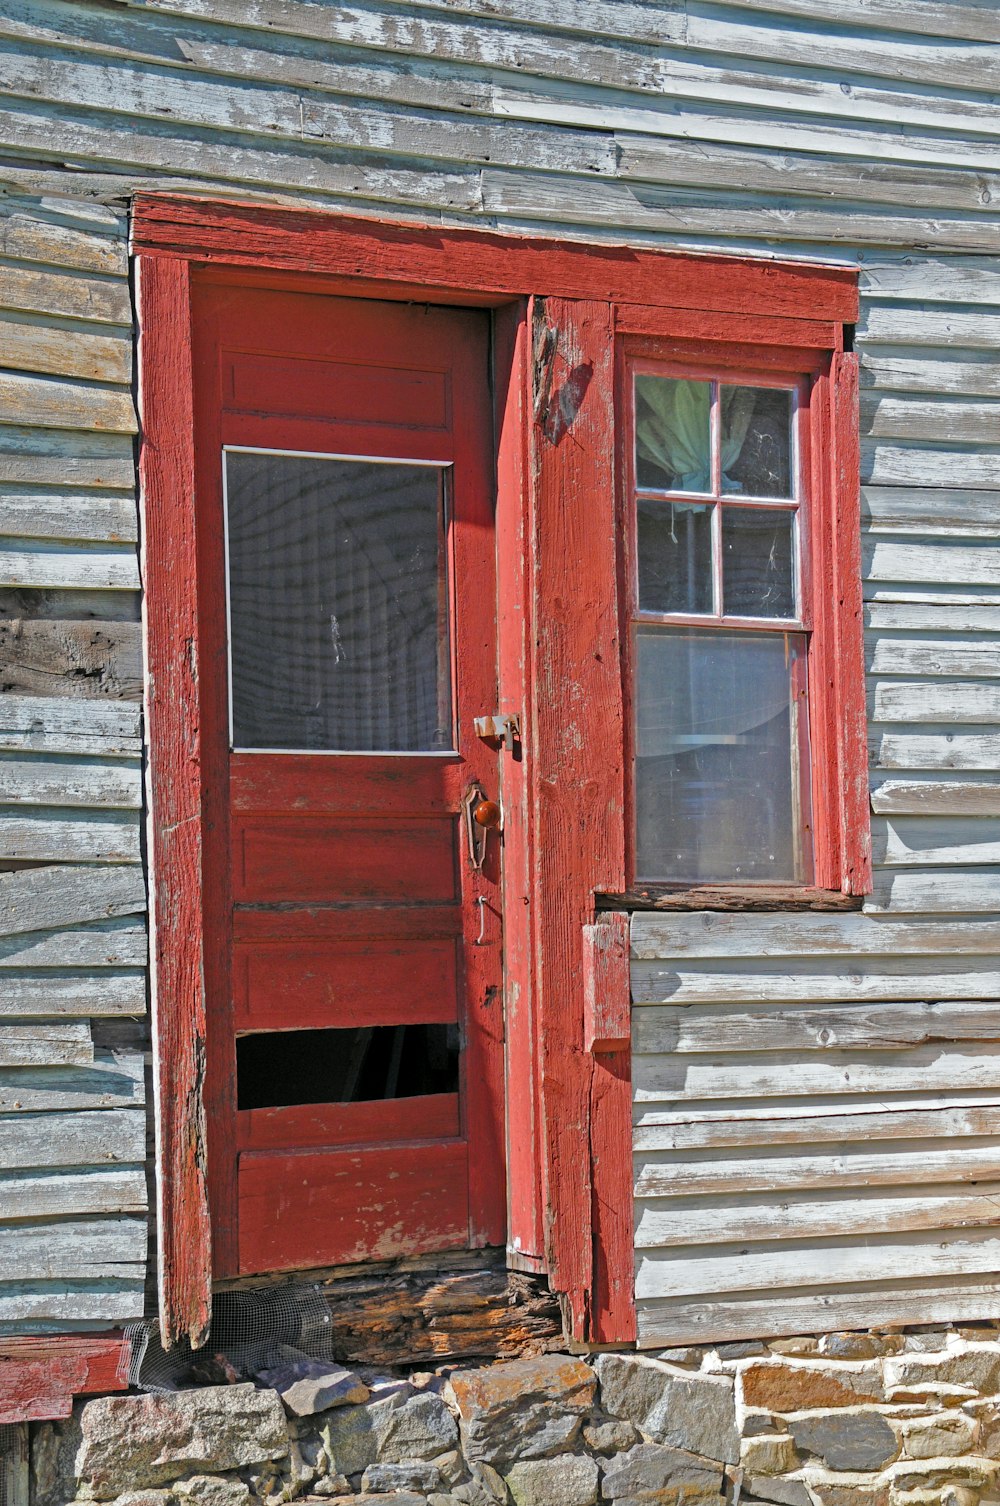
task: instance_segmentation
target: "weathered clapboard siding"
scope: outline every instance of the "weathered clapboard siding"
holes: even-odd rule
[[[139,705],[141,674],[135,604],[138,585],[133,457],[132,344],[125,220],[121,210],[76,200],[8,198],[0,202],[0,615],[0,865],[32,865],[0,874],[0,1317],[0,1333],[47,1326],[104,1325],[142,1314],[147,1240],[143,1055],[94,1046],[93,1020],[143,1017],[146,1006],[145,890],[140,862],[141,732]]]
[[[141,1014],[145,993],[137,835],[139,737],[138,700],[131,326],[122,217],[131,189],[156,186],[432,221],[478,223],[572,237],[836,260],[859,268],[867,651],[876,876],[863,915],[634,917],[634,1073],[640,1343],[990,1314],[996,1310],[994,1195],[1000,1184],[1000,406],[1000,57],[997,7],[966,0],[665,0],[653,5],[622,0],[357,0],[337,7],[298,0],[6,0],[0,12],[0,155],[14,196],[0,203],[0,593],[20,593],[0,645],[11,666],[0,701],[0,842],[49,865],[0,877],[0,1013],[28,1033],[36,1023],[67,1050],[86,1046],[86,1021]],[[131,1262],[138,1252],[139,1070],[95,1047],[95,1062],[0,1068],[0,1159],[19,1189],[83,1242],[57,1281],[35,1277],[42,1236],[22,1246],[20,1286],[0,1276],[0,1325],[114,1321],[142,1302]],[[124,1267],[101,1276],[109,1242],[120,1233]]]

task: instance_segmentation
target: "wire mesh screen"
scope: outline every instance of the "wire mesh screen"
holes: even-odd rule
[[[331,1313],[320,1287],[304,1283],[291,1283],[285,1286],[215,1293],[210,1339],[202,1349],[195,1351],[186,1341],[165,1350],[156,1321],[131,1324],[127,1332],[130,1342],[129,1384],[147,1392],[172,1391],[192,1384],[242,1380],[298,1356],[333,1361]]]
[[[28,1506],[28,1430],[25,1424],[0,1424],[0,1506]]]

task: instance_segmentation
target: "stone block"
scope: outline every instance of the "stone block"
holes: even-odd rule
[[[608,1353],[597,1356],[593,1364],[600,1382],[602,1407],[613,1416],[625,1419],[653,1440],[724,1462],[735,1463],[739,1457],[739,1440],[736,1427],[733,1381],[728,1377],[686,1372],[669,1367],[661,1361],[641,1356]]]
[[[968,1455],[962,1458],[943,1458],[900,1462],[892,1472],[892,1484],[895,1491],[908,1491],[958,1485],[983,1489],[996,1479],[998,1464],[982,1457]]]
[[[740,1466],[748,1475],[771,1476],[789,1473],[797,1468],[798,1459],[793,1439],[787,1435],[762,1435],[741,1440]]]
[[[458,1429],[454,1419],[440,1397],[432,1393],[417,1393],[410,1391],[393,1392],[383,1400],[339,1408],[324,1415],[321,1435],[334,1471],[347,1475],[361,1474],[372,1465],[398,1463],[407,1460],[426,1460],[455,1448],[458,1441]]]
[[[178,1498],[172,1491],[160,1490],[143,1490],[132,1492],[128,1492],[116,1498],[115,1506],[177,1506]]]
[[[502,1472],[521,1460],[553,1456],[570,1450],[579,1435],[583,1418],[592,1408],[597,1384],[592,1369],[581,1360],[562,1355],[548,1355],[452,1374],[449,1388],[461,1421],[461,1434],[464,1451],[469,1461],[486,1462]]]
[[[87,1402],[80,1410],[81,1440],[76,1461],[76,1476],[94,1498],[107,1501],[127,1491],[166,1484],[192,1472],[236,1469],[288,1455],[289,1442],[284,1410],[274,1391],[257,1391],[250,1383],[165,1394],[103,1397]]]
[[[700,1500],[720,1493],[723,1473],[721,1465],[697,1457],[679,1449],[657,1444],[640,1444],[608,1461],[602,1483],[602,1494],[605,1499],[620,1503],[647,1498],[651,1500],[667,1499],[666,1492],[672,1492],[686,1501]]]
[[[633,1424],[621,1419],[615,1419],[610,1421],[602,1422],[591,1421],[583,1425],[583,1443],[590,1452],[600,1455],[609,1455],[624,1452],[640,1441],[640,1436]]]
[[[425,1492],[438,1489],[441,1483],[440,1471],[435,1465],[419,1460],[410,1460],[394,1463],[377,1463],[370,1466],[364,1471],[361,1483],[362,1491],[373,1493],[408,1489]]]
[[[884,1393],[880,1370],[877,1364],[860,1364],[830,1363],[826,1365],[776,1361],[752,1363],[742,1371],[743,1400],[746,1407],[781,1413],[854,1407],[861,1401],[883,1401]]]
[[[190,1477],[178,1483],[176,1487],[177,1495],[185,1506],[195,1502],[199,1506],[249,1506],[251,1495],[249,1488],[242,1480],[204,1474]]]
[[[595,1506],[598,1496],[599,1472],[595,1462],[585,1456],[566,1455],[547,1459],[527,1460],[516,1463],[506,1476],[506,1483],[515,1506]]]
[[[789,1425],[796,1447],[801,1451],[818,1457],[832,1470],[878,1470],[898,1457],[900,1448],[896,1433],[883,1416],[873,1411],[841,1411],[825,1416],[816,1416],[794,1420]]]
[[[928,1420],[920,1419],[905,1423],[903,1427],[905,1453],[912,1458],[927,1458],[960,1455],[971,1450],[975,1443],[978,1429],[974,1420],[962,1412],[935,1416]]]
[[[352,1372],[338,1365],[302,1358],[259,1373],[258,1379],[279,1394],[290,1416],[305,1417],[343,1405],[362,1403],[370,1398],[369,1388]]]
[[[865,1480],[846,1478],[823,1478],[810,1473],[808,1478],[814,1501],[821,1506],[891,1506],[892,1496],[889,1485],[885,1480],[876,1478]]]
[[[913,1357],[903,1356],[885,1361],[886,1387],[892,1397],[902,1391],[912,1396],[938,1394],[938,1388],[963,1391],[972,1396],[995,1395],[1000,1389],[1000,1348],[974,1348],[932,1356]]]
[[[740,1497],[767,1503],[771,1506],[814,1506],[813,1498],[802,1479],[760,1478],[749,1475],[744,1477]]]

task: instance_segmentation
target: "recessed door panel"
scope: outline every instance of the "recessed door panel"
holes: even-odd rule
[[[220,938],[209,957],[208,1132],[215,1268],[218,1276],[319,1266],[503,1241],[503,1186],[501,966],[499,913],[499,838],[472,844],[465,811],[470,790],[496,797],[496,756],[474,735],[474,719],[496,705],[495,584],[487,319],[484,314],[214,286],[200,289],[196,341],[202,611],[209,664],[202,667],[203,737],[211,767],[212,808],[206,821],[206,934]]]

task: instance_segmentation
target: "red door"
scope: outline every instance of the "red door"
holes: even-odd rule
[[[496,797],[496,753],[474,735],[474,718],[496,710],[496,643],[488,318],[487,314],[230,286],[205,280],[196,290],[195,325],[199,610],[208,658],[201,666],[201,709],[209,795],[205,818],[208,1156],[216,1275],[298,1269],[504,1241],[499,835],[470,819],[478,799]]]

